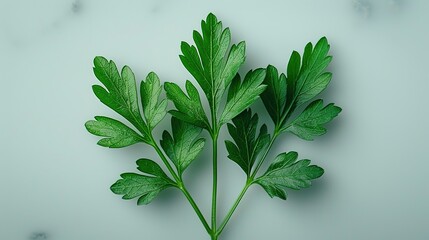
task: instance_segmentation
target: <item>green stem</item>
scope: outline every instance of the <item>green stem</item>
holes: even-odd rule
[[[212,234],[212,231],[205,218],[201,212],[197,205],[190,194],[182,183],[181,187],[179,187],[186,197],[191,205],[194,209],[199,218],[203,225],[209,235]]]
[[[213,167],[212,193],[212,197],[211,220],[211,225],[212,235],[211,233],[212,240],[216,240],[217,238],[216,232],[217,224],[217,166],[217,149],[218,145],[217,142],[218,138],[219,130],[217,119],[217,108],[215,103],[213,100],[213,104],[211,106],[211,120],[212,124],[211,135],[210,133],[212,140],[212,157]],[[213,91],[213,95],[214,97],[214,93]]]
[[[253,182],[254,181],[249,178],[246,183],[246,184],[242,190],[231,208],[227,214],[219,228],[216,233],[217,236],[219,236],[222,232],[225,227],[242,199],[249,187],[252,185]]]
[[[177,183],[181,182],[181,180],[179,176],[176,173],[161,150],[156,142],[153,138],[154,137],[150,136],[152,141],[152,146],[160,157],[163,162],[166,166],[173,177]]]
[[[215,133],[213,137],[213,179],[212,198],[212,211],[211,216],[212,232],[214,236],[215,235],[217,226],[217,143],[218,133]],[[218,237],[214,238],[217,239],[217,238]],[[213,240],[213,235],[212,237]]]

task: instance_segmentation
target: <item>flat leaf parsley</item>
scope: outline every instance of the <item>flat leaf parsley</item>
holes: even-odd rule
[[[341,112],[341,108],[331,103],[325,105],[321,99],[312,100],[325,89],[331,80],[332,74],[326,70],[333,57],[329,56],[329,44],[324,36],[314,46],[311,42],[305,46],[302,56],[295,50],[291,55],[285,73],[279,73],[276,67],[269,65],[265,68],[250,70],[241,78],[238,72],[245,60],[246,45],[244,41],[231,45],[231,33],[229,28],[223,28],[222,24],[213,14],[209,14],[201,23],[201,32],[193,31],[194,45],[182,41],[180,59],[184,66],[194,78],[197,84],[186,81],[184,89],[176,83],[168,82],[162,84],[157,74],[150,72],[140,84],[139,93],[134,74],[129,66],[124,66],[120,71],[112,60],[99,56],[94,59],[94,73],[101,85],[93,85],[93,92],[100,101],[124,118],[126,122],[103,116],[97,116],[85,123],[86,129],[92,134],[102,137],[97,143],[103,147],[120,148],[139,143],[147,144],[155,150],[160,159],[137,159],[137,168],[141,173],[124,173],[111,187],[111,191],[126,200],[137,199],[138,206],[148,204],[156,198],[160,192],[168,188],[175,188],[182,192],[194,210],[211,239],[217,240],[229,221],[249,187],[259,185],[267,192],[270,197],[287,198],[287,189],[297,190],[309,187],[312,181],[322,176],[324,172],[322,168],[312,164],[308,159],[298,160],[298,153],[291,151],[278,154],[273,160],[264,174],[257,174],[266,159],[272,159],[267,156],[275,142],[282,133],[291,133],[305,140],[312,140],[316,137],[326,133],[326,124],[333,120]],[[228,153],[227,157],[238,165],[246,175],[243,188],[238,197],[222,221],[218,225],[217,202],[218,144],[219,131],[226,125],[230,138],[225,141],[225,147]],[[212,152],[213,178],[211,210],[211,217],[208,221],[187,189],[183,179],[183,175],[188,166],[198,159],[207,142],[209,137]],[[251,107],[260,97],[272,122],[260,124],[258,114],[252,111]],[[159,141],[154,136],[154,130],[161,121],[166,118],[168,112],[171,116],[171,131],[164,131]],[[209,110],[204,109],[200,91],[209,103]],[[171,109],[168,108],[168,100],[175,106]],[[159,164],[163,164],[167,171],[166,173]],[[206,137],[203,132],[209,133]]]

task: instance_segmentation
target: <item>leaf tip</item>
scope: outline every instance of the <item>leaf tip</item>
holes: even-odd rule
[[[121,193],[118,188],[118,186],[120,183],[122,179],[118,180],[109,187],[111,188],[109,188],[111,192],[113,192],[115,194],[121,194]]]
[[[342,108],[338,106],[334,106],[337,111],[337,115],[341,113],[343,109]]]
[[[313,168],[312,169],[311,173],[310,171],[310,176],[312,179],[316,179],[321,177],[324,173],[325,172],[324,169],[316,165],[313,165],[309,167]]]
[[[95,56],[93,60],[94,66],[96,66],[103,62],[107,62],[108,61],[105,57],[101,56]]]
[[[90,132],[92,132],[90,130],[92,125],[94,124],[95,120],[89,120],[84,123],[84,127]]]
[[[207,15],[206,22],[212,21],[216,23],[217,22],[217,18],[214,13],[211,12]]]

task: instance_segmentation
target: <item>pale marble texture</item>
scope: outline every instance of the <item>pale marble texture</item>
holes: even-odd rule
[[[141,157],[156,158],[154,151],[142,145],[116,150],[101,148],[95,144],[98,138],[87,133],[82,124],[96,115],[118,116],[93,97],[91,85],[97,83],[92,71],[92,58],[98,54],[114,60],[120,66],[129,65],[141,80],[150,71],[156,71],[163,81],[173,81],[182,84],[191,77],[181,65],[178,57],[180,40],[191,41],[192,30],[198,28],[200,20],[212,11],[231,29],[234,41],[247,40],[247,60],[242,71],[273,64],[284,70],[291,51],[295,49],[301,51],[306,43],[327,35],[331,45],[333,80],[328,90],[322,94],[327,102],[335,102],[343,108],[342,115],[329,126],[328,134],[312,142],[306,142],[288,135],[276,143],[271,157],[282,151],[294,150],[325,168],[326,174],[309,189],[290,193],[287,201],[269,198],[261,188],[253,187],[245,197],[222,236],[221,240],[244,239],[275,239],[420,240],[429,239],[428,143],[429,39],[429,2],[423,0],[395,1],[390,0],[274,1],[161,1],[41,0],[0,0],[0,79],[1,83],[0,152],[0,240],[46,239],[53,240],[183,239],[209,239],[184,197],[175,190],[164,191],[150,206],[136,206],[136,201],[124,201],[110,192],[109,187],[122,172],[135,171],[135,160]],[[210,149],[205,149],[202,158],[188,169],[185,180],[205,214],[209,216],[211,185]],[[226,159],[225,148],[220,144],[219,215],[223,216],[243,185],[244,175],[234,163]],[[168,127],[168,119],[157,130]]]

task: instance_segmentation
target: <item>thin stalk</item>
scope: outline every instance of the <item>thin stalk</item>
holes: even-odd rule
[[[151,138],[152,144],[151,144],[152,146],[160,157],[163,162],[166,166],[173,177],[177,183],[181,182],[181,180],[179,176],[176,173],[171,165],[168,161],[167,159],[152,136],[150,136]]]
[[[213,177],[212,196],[212,200],[211,219],[212,239],[217,239],[216,233],[217,223],[217,166],[217,150],[218,130],[216,116],[216,112],[212,110],[212,137],[212,147],[213,155],[212,159],[213,163]]]
[[[179,187],[188,200],[191,205],[194,209],[199,218],[207,232],[210,236],[212,233],[212,231],[205,218],[201,212],[197,205],[190,194],[182,182],[182,186],[181,188]]]
[[[242,190],[231,208],[222,222],[216,233],[217,237],[218,236],[220,235],[230,219],[245,194],[250,186],[252,185],[253,181],[249,178],[246,183],[246,184]]]

